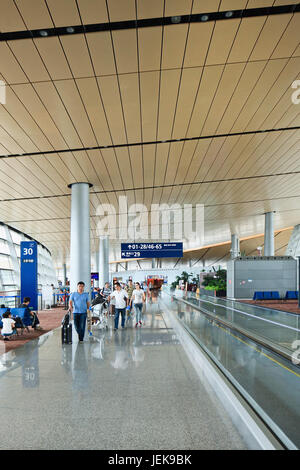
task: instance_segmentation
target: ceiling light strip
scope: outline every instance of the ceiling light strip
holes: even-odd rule
[[[86,151],[93,150],[101,150],[110,149],[131,147],[162,144],[169,143],[175,143],[187,141],[203,140],[208,139],[222,138],[226,138],[238,136],[242,136],[259,134],[277,132],[300,130],[300,126],[292,126],[294,127],[289,127],[272,129],[268,129],[252,131],[244,131],[231,133],[210,135],[172,139],[169,139],[161,141],[154,141],[127,143],[121,144],[105,145],[86,147],[72,148],[52,150],[34,152],[24,153],[20,153],[4,155],[0,155],[0,159],[16,157],[35,156],[42,155],[61,154],[65,153]]]
[[[167,25],[171,25],[191,23],[196,23],[254,17],[276,15],[300,12],[300,4],[289,4],[270,7],[255,8],[235,10],[211,12],[206,12],[197,14],[154,18],[123,21],[102,23],[79,25],[67,25],[63,27],[46,28],[30,30],[5,32],[0,34],[0,41],[6,41],[24,39],[41,38],[45,39],[49,37],[80,34],[131,29],[150,27],[159,27]]]

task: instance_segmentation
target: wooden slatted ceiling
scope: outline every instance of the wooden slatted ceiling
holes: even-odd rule
[[[108,32],[30,40],[11,41],[0,44],[0,72],[7,85],[7,104],[0,107],[0,155],[103,145],[120,144],[286,127],[299,126],[299,110],[291,101],[291,83],[299,77],[300,53],[298,32],[300,24],[300,14],[229,20],[215,23],[182,25]],[[246,213],[257,219],[266,210],[277,210],[276,223],[281,226],[298,223],[297,199],[283,199],[299,193],[298,175],[254,180],[118,192],[114,190],[186,183],[298,170],[299,131],[280,132],[112,149],[91,150],[0,160],[0,199],[65,195],[69,183],[86,180],[94,184],[92,191],[111,191],[91,196],[91,213],[95,214],[99,202],[116,204],[119,194],[128,194],[129,203],[145,202],[148,206],[153,202],[206,203],[206,234],[212,240],[225,240],[230,232],[229,219],[240,234],[262,232],[262,223],[246,223],[242,216]],[[116,21],[140,18],[186,14],[191,11],[192,1],[138,2],[136,10],[134,1],[112,0],[107,2],[90,0],[72,1],[3,0],[5,13],[0,22],[0,31],[9,31],[94,22]],[[68,250],[70,197],[29,201],[0,202],[1,218],[39,239],[38,234],[54,251],[60,243]],[[292,1],[239,1],[210,1],[210,11],[288,4]],[[194,0],[192,13],[207,11],[207,2]],[[57,224],[58,235],[42,221],[45,214]]]

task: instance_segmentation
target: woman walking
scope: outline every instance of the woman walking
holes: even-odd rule
[[[141,328],[142,324],[141,319],[143,304],[144,303],[146,298],[145,295],[144,291],[141,289],[139,281],[135,283],[135,288],[132,293],[132,296],[130,302],[131,306],[134,305],[136,314],[136,323],[135,327],[140,326]]]

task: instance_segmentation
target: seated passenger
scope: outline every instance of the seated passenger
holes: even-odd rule
[[[2,320],[3,326],[1,332],[2,336],[4,337],[4,341],[8,341],[10,336],[11,336],[16,333],[15,328],[15,322],[11,317],[11,313],[9,312],[5,312],[2,316]]]
[[[30,299],[31,301],[30,297],[24,297],[23,302],[19,307],[20,308],[24,308],[28,309],[28,312],[32,318],[32,323],[31,325],[33,329],[38,330],[42,330],[42,329],[39,324],[40,324],[37,314],[37,313],[29,309]]]

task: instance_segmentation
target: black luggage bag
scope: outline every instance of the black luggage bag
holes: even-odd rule
[[[71,344],[72,342],[72,324],[70,323],[71,315],[69,311],[64,317],[62,321],[62,344]]]

